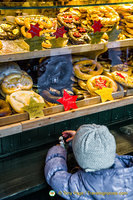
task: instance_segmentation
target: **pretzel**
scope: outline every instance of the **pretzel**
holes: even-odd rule
[[[21,27],[21,32],[23,36],[29,39],[32,38],[32,34],[28,32],[28,29],[26,32],[26,27],[24,26]]]
[[[115,92],[116,92],[118,88],[116,83],[115,82],[115,81],[108,77],[103,75],[97,75],[99,76],[90,77],[92,78],[88,79],[87,84],[87,88],[92,95],[96,95],[95,91],[99,89],[102,89],[103,87],[112,88],[114,93]]]
[[[101,24],[104,26],[110,25],[113,26],[114,24],[119,22],[120,18],[118,14],[114,9],[109,6],[103,6],[95,7],[95,6],[93,7],[88,9],[88,13],[87,16],[88,20],[92,20],[93,22],[95,21],[99,21],[100,19]]]
[[[82,80],[78,80],[78,83],[81,88],[85,90],[87,90],[86,82]]]
[[[92,76],[98,75],[102,73],[103,72],[103,68],[100,64],[93,60],[82,60],[84,61],[77,62],[74,66],[74,72],[76,77],[82,80],[87,80]]]
[[[37,23],[41,26],[39,27],[43,29],[44,28],[48,28],[48,29],[52,27],[52,25],[53,25],[51,20],[47,17],[43,16],[45,17],[41,17],[33,18],[34,19],[30,18],[30,17],[25,19],[24,22],[24,24],[28,30],[29,28],[30,30],[31,24],[35,25]]]

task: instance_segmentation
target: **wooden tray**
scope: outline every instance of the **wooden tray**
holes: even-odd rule
[[[25,121],[29,119],[28,113],[26,112],[24,113],[18,114],[14,114],[9,116],[3,117],[0,118],[0,127],[3,126],[11,124],[20,122]],[[77,101],[76,103],[78,107],[79,108],[84,107],[90,105],[97,104],[101,102],[101,100],[100,96],[97,96],[93,97]],[[64,108],[63,105],[57,105],[59,106],[48,107],[50,108],[45,108],[43,109],[44,115],[45,116],[46,116],[62,112],[64,112]],[[119,91],[114,93],[112,94],[114,95],[112,95],[114,99],[119,99],[123,97],[124,97],[124,91]]]
[[[132,89],[128,89],[124,91],[124,96],[132,96],[133,94],[133,89],[131,88]]]

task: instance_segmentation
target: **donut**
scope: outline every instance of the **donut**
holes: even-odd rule
[[[103,67],[97,62],[93,60],[82,60],[84,61],[77,62],[74,66],[74,72],[76,77],[82,80],[87,80],[92,76],[98,75],[102,73],[103,71]]]
[[[1,90],[2,88],[3,93],[8,94],[10,94],[16,91],[21,90],[29,90],[31,89],[33,85],[33,81],[32,81],[31,77],[22,71],[22,73],[16,73],[10,74],[4,78],[1,85]]]
[[[115,71],[116,72],[112,72],[112,75],[115,81],[116,81],[122,85],[130,88],[133,88],[133,77],[132,77],[127,74],[123,72]]]
[[[3,101],[5,100],[0,99],[0,117],[3,117],[11,114],[11,110],[9,104],[7,103],[5,102],[7,101]]]
[[[44,103],[44,101],[43,97],[42,97],[38,94],[31,90],[32,91],[17,91],[13,93],[10,96],[9,94],[8,100],[11,106],[14,110],[15,111],[19,113],[23,113],[24,112],[23,107],[29,105],[30,101],[30,99],[31,97],[35,99],[34,100],[38,103]]]
[[[96,75],[98,76],[94,76],[89,79],[88,78],[87,84],[87,88],[89,92],[93,95],[97,94],[94,92],[99,89],[102,89],[103,87],[112,88],[114,93],[115,92],[116,92],[118,88],[116,83],[115,82],[115,81],[108,77],[103,75]]]

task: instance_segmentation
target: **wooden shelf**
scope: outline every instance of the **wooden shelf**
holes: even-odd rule
[[[110,42],[106,43],[95,44],[91,44],[77,45],[69,46],[62,48],[48,49],[39,51],[25,52],[16,53],[4,54],[0,54],[0,62],[4,62],[15,61],[26,59],[30,59],[44,57],[60,55],[62,55],[76,53],[88,52],[102,50],[104,49],[106,44],[107,44],[107,48],[113,48],[128,47],[132,47],[133,45],[133,39],[126,39],[126,40]]]
[[[22,121],[22,122],[4,126],[0,127],[0,138],[15,134],[25,131],[44,126],[67,120],[76,118],[87,115],[100,112],[107,110],[109,110],[127,105],[132,104],[133,100],[133,96],[128,96],[130,97],[124,97],[120,99],[112,100],[114,101],[109,101],[104,103],[100,103],[86,106],[76,109],[64,112],[57,113],[46,116],[42,117],[44,118],[39,118],[31,120]]]

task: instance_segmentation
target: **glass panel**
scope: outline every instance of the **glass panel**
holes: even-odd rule
[[[119,3],[125,4],[132,3],[132,1],[130,0],[118,0],[120,1],[112,0],[77,0],[67,0],[61,1],[63,0],[51,1],[42,1],[38,0],[34,1],[15,1],[17,2],[10,0],[2,0],[4,1],[0,2],[0,9],[26,9],[28,7],[30,9],[39,9],[53,7],[51,8],[61,7],[68,6],[66,7],[83,6],[87,6],[102,5],[106,5],[121,4]]]
[[[70,101],[69,108],[73,105],[68,96],[73,96],[77,95],[77,107],[80,107],[101,102],[97,91],[104,89],[111,88],[113,94],[113,98],[121,98],[125,95],[133,95],[133,59],[132,55],[133,49],[133,5],[122,5],[104,6],[98,6],[69,8],[33,9],[9,9],[1,10],[0,17],[1,19],[0,26],[0,99],[6,100],[10,105],[12,109],[12,114],[24,112],[23,105],[29,105],[31,97],[38,102],[45,102],[44,108],[54,107],[62,104],[56,101],[64,96],[64,91],[67,93],[65,102]],[[58,108],[47,112],[58,112]],[[111,98],[101,100],[111,100]],[[106,92],[105,97],[109,95]]]

